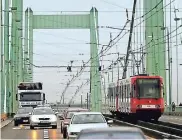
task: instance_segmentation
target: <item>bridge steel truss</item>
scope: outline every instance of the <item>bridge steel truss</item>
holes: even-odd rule
[[[166,46],[164,34],[164,30],[160,29],[165,26],[164,23],[164,16],[163,1],[159,0],[144,0],[143,3],[144,14],[145,26],[145,43],[146,45],[144,49],[145,49],[146,53],[146,70],[148,74],[153,75],[158,75],[164,78],[164,98],[167,103],[166,80]]]
[[[98,34],[98,12],[96,8],[92,8],[89,14],[77,15],[33,15],[33,11],[29,8],[25,11],[25,36],[23,39],[23,25],[22,27],[23,19],[23,0],[12,0],[12,6],[10,11],[10,6],[9,0],[4,0],[4,24],[2,18],[2,11],[1,14],[1,33],[0,37],[1,42],[0,55],[1,55],[0,60],[1,69],[0,74],[1,106],[1,115],[4,113],[8,114],[16,112],[17,106],[16,98],[17,88],[18,82],[23,81],[27,82],[33,80],[33,66],[29,64],[33,62],[33,29],[90,29],[90,44],[91,65],[90,69],[91,73],[91,81],[92,111],[101,111],[102,106],[101,99],[101,91],[100,76],[98,69],[99,65],[98,50],[98,44],[99,39]],[[164,42],[164,38],[160,38],[164,35],[164,31],[162,31],[160,26],[164,26],[164,12],[160,10],[163,6],[163,3],[159,4],[156,8],[151,11],[150,10],[161,1],[159,0],[144,0],[143,8],[146,13],[151,12],[145,16],[145,29],[146,33],[145,44],[148,44],[145,49],[146,51],[146,65],[147,73],[155,75],[161,75],[164,79],[164,85],[166,85],[166,64],[165,43],[159,43]],[[10,25],[9,17],[10,13],[12,16],[11,21],[12,23]],[[0,0],[1,4],[1,12],[2,10],[2,0]],[[167,96],[165,93],[165,100],[167,100]],[[11,27],[11,35],[9,30]],[[152,39],[147,36],[152,36]],[[156,16],[151,16],[153,14]],[[166,87],[165,92],[166,94]]]
[[[100,80],[99,65],[98,46],[99,42],[98,31],[98,13],[97,9],[93,7],[88,14],[66,15],[68,14],[54,15],[34,15],[32,10],[31,8],[27,8],[25,12],[25,54],[24,52],[25,59],[29,58],[29,61],[26,61],[25,66],[27,69],[26,79],[31,80],[33,80],[28,77],[33,77],[33,29],[89,29],[90,31],[90,45],[91,65],[90,70],[91,74],[91,78],[90,76],[91,81],[92,111],[101,111],[102,102],[101,101],[102,97],[101,96],[101,85]],[[28,51],[29,53],[26,52]]]

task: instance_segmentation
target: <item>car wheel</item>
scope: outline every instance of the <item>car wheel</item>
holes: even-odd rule
[[[57,129],[57,125],[51,127],[54,129]]]
[[[67,131],[65,127],[63,130],[63,138],[66,139],[67,137]]]
[[[17,121],[14,121],[14,126],[18,126],[18,125]]]
[[[30,125],[30,129],[35,129],[33,128],[35,127]]]

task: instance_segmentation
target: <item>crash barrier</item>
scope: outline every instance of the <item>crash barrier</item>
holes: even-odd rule
[[[1,113],[1,122],[7,120],[8,116],[7,118],[7,114],[3,113],[2,115]]]

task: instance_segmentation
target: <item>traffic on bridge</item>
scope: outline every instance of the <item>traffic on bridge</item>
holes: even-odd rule
[[[182,76],[180,72],[182,62],[180,57],[182,42],[182,0],[129,0],[125,1],[111,0],[89,0],[85,1],[77,0],[73,1],[69,0],[65,1],[55,0],[48,1],[38,0],[0,0],[1,19],[0,40],[0,68],[1,114],[1,139],[182,139],[182,105],[181,82]]]

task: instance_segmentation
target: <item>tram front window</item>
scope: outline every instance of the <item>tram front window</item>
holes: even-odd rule
[[[160,92],[161,90],[159,79],[140,79],[137,81],[138,93],[138,98],[160,98],[161,96]]]

